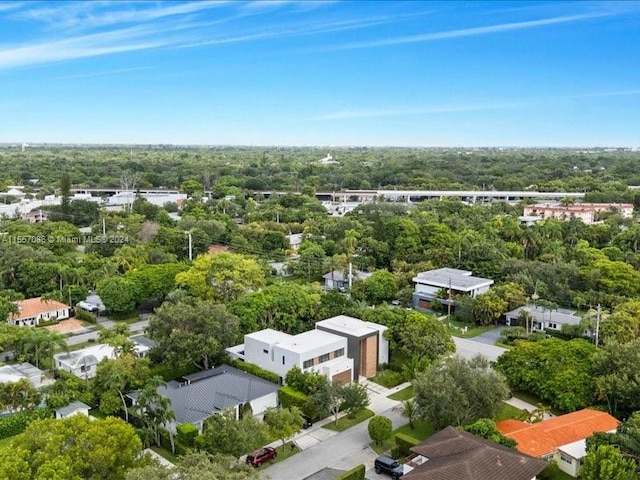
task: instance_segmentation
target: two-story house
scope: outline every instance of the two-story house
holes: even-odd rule
[[[415,290],[413,294],[413,307],[419,310],[432,310],[433,301],[445,305],[455,305],[455,297],[459,295],[468,295],[475,298],[476,296],[487,292],[493,284],[495,280],[473,276],[471,271],[467,271],[453,268],[441,268],[434,270],[418,273],[418,275],[412,279],[415,285]]]
[[[347,356],[348,341],[345,337],[319,330],[312,330],[296,335],[292,335],[271,329],[265,329],[260,331],[245,335],[243,344],[228,348],[227,352],[230,356],[259,366],[278,375],[282,384],[288,371],[295,366],[305,371],[314,370],[319,372],[328,377],[331,381],[335,380],[345,384],[353,381],[354,371],[354,361]]]

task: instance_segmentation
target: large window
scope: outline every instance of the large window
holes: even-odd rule
[[[329,359],[329,354],[324,354],[319,357],[319,361],[320,363],[327,362]]]
[[[344,348],[342,348],[335,351],[334,352],[334,358],[336,357],[340,357],[344,355]]]
[[[571,465],[573,463],[573,459],[570,457],[562,453],[560,453],[560,459],[564,462]]]
[[[313,366],[313,361],[314,360],[310,359],[303,362],[303,367],[304,369],[309,368],[312,366]]]

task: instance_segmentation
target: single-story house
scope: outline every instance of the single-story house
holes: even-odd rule
[[[129,339],[134,343],[133,352],[137,357],[148,357],[149,351],[157,346],[157,343],[153,340],[147,337],[141,334],[129,337]]]
[[[292,335],[271,329],[265,329],[260,331],[245,335],[243,344],[231,347],[226,350],[231,357],[253,364],[278,375],[282,384],[288,371],[295,366],[304,371],[313,370],[321,373],[330,379],[344,383],[348,383],[353,380],[354,360],[347,355],[348,341],[346,337],[319,330],[312,330],[296,335]]]
[[[60,408],[56,410],[56,419],[67,418],[79,414],[89,416],[90,407],[82,402],[78,401],[75,401],[64,407]]]
[[[535,457],[556,461],[561,470],[574,477],[578,476],[582,458],[584,457],[586,449],[586,439],[597,432],[615,432],[619,424],[618,420],[605,412],[588,409],[578,411],[548,419],[538,423],[532,424],[511,419],[498,422],[497,427],[502,434],[516,441],[518,451]]]
[[[39,297],[19,301],[15,302],[19,312],[10,314],[8,318],[8,323],[18,326],[37,326],[41,320],[52,320],[57,319],[59,320],[69,318],[71,310],[69,306],[54,300],[45,300]]]
[[[546,468],[547,462],[519,452],[515,450],[452,427],[447,427],[410,450],[416,455],[405,467],[405,473],[402,479],[411,480],[535,480],[536,476]]]
[[[116,352],[114,347],[104,344],[97,344],[78,350],[66,353],[54,354],[54,367],[71,373],[83,379],[88,379],[94,377],[96,373],[98,364],[105,359],[112,359],[116,358]]]
[[[539,305],[529,304],[517,308],[505,314],[506,322],[507,326],[520,325],[520,316],[527,313],[530,314],[532,322],[532,331],[539,331],[543,332],[547,328],[560,331],[563,325],[579,325],[582,319],[579,316],[575,315],[576,311],[562,308],[554,309],[550,309]]]
[[[434,301],[444,305],[450,305],[455,306],[455,297],[459,295],[467,295],[474,298],[478,295],[488,292],[495,280],[473,276],[471,271],[467,271],[453,268],[441,268],[434,270],[418,273],[418,275],[412,279],[415,284],[415,290],[413,294],[413,306],[415,309],[428,311],[432,310],[432,305]],[[443,298],[442,291],[447,291]]]
[[[46,377],[43,371],[31,364],[26,362],[9,365],[0,366],[0,383],[14,383],[23,379],[27,379],[35,389],[51,384],[55,381]]]
[[[376,375],[380,364],[387,364],[389,360],[389,342],[384,336],[384,332],[389,328],[385,326],[344,315],[340,315],[316,323],[316,329],[344,337],[348,340],[347,351],[347,356],[353,360],[355,375],[371,378]]]
[[[187,423],[195,424],[202,433],[203,421],[211,416],[219,413],[228,408],[234,409],[238,417],[240,407],[249,402],[254,416],[261,416],[268,407],[276,407],[278,403],[277,392],[280,386],[230,366],[224,365],[185,376],[179,381],[170,381],[166,386],[162,386],[157,389],[159,394],[168,398],[175,415],[175,420],[164,426],[175,433],[177,425]],[[135,391],[126,395],[135,404],[140,391]]]
[[[371,276],[372,274],[368,272],[353,270],[351,274],[351,283],[349,280],[349,272],[341,270],[334,270],[322,276],[325,282],[324,289],[329,290],[336,289],[342,291],[346,291],[352,283],[358,280],[365,280]]]

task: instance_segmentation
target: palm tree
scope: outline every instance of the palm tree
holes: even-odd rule
[[[156,444],[160,447],[160,427],[175,419],[175,414],[171,407],[171,403],[168,398],[158,393],[158,389],[166,385],[161,376],[155,376],[149,379],[139,394],[136,403],[136,408],[140,415],[145,426],[151,429],[154,433]]]
[[[402,402],[402,408],[401,415],[409,419],[409,425],[411,429],[415,429],[414,422],[418,416],[418,410],[417,405],[413,399],[407,399]]]
[[[101,330],[98,335],[99,335],[98,339],[101,343],[105,343],[113,347],[116,358],[121,354],[126,353],[133,353],[134,347],[134,343],[128,338],[130,334],[129,326],[125,323],[118,323],[113,328]]]
[[[123,392],[127,386],[127,380],[121,373],[116,371],[106,379],[105,386],[108,390],[114,389],[117,390],[123,405],[123,409],[125,413],[125,421],[128,422],[129,420],[128,408],[125,400]]]
[[[60,334],[42,329],[32,329],[21,340],[21,353],[26,356],[28,360],[34,363],[38,369],[40,366],[40,361],[43,356],[48,356],[51,360],[51,365],[53,368],[53,362],[52,358],[56,347],[68,348],[65,339]]]

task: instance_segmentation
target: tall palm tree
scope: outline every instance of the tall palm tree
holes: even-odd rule
[[[413,399],[407,399],[402,402],[402,406],[401,415],[409,419],[409,425],[411,429],[415,428],[414,422],[418,416],[418,409],[417,405]]]
[[[158,389],[166,384],[161,376],[155,376],[148,380],[138,396],[136,404],[136,408],[140,415],[145,426],[153,430],[155,437],[156,444],[160,446],[160,427],[175,419],[175,414],[171,407],[171,403],[168,398],[158,393]]]

